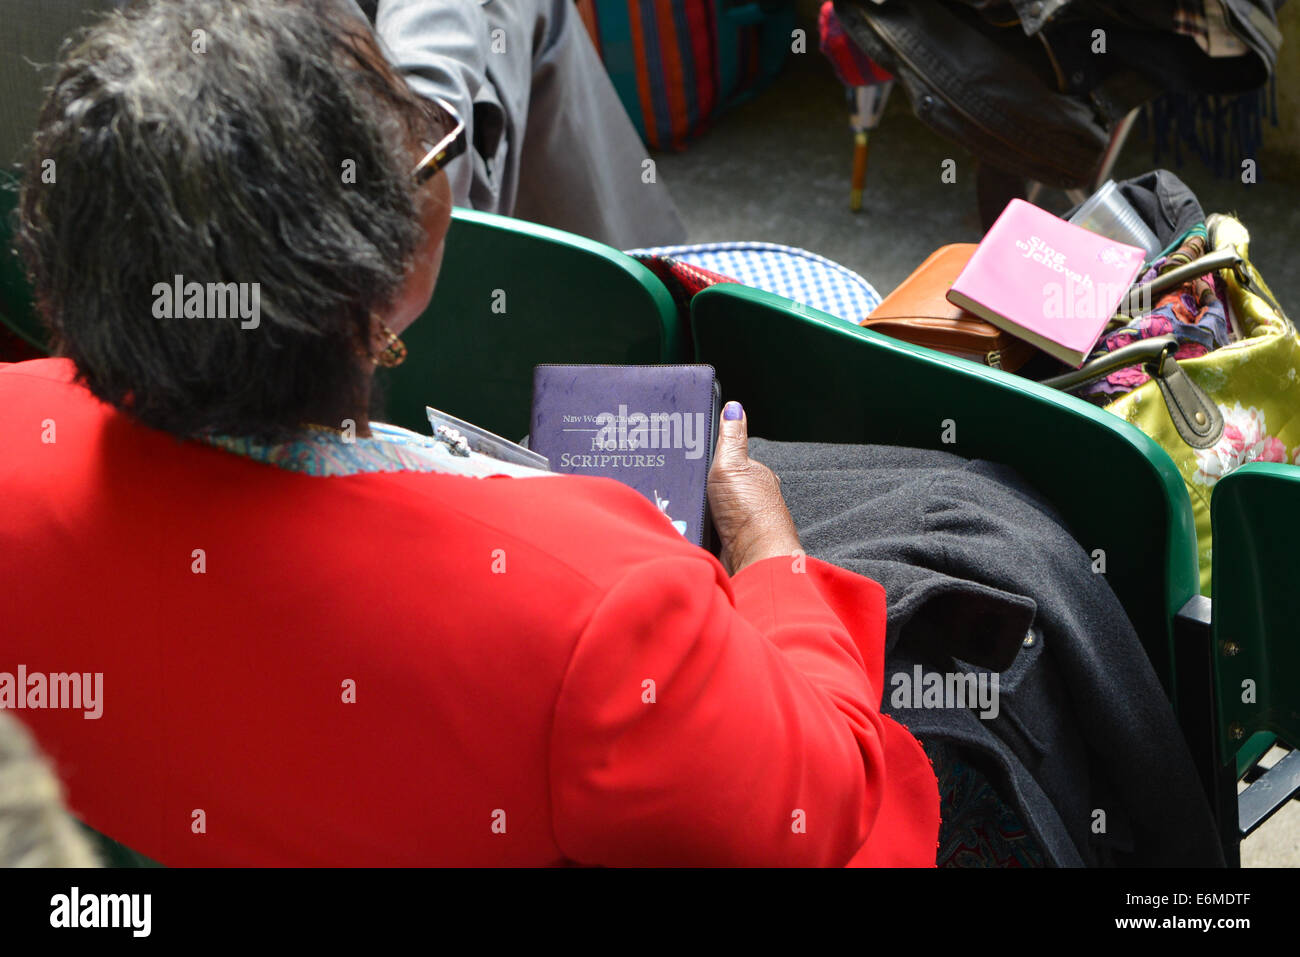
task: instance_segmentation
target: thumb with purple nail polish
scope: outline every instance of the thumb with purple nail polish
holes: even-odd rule
[[[718,442],[708,480],[708,493],[713,522],[721,544],[721,561],[733,576],[747,566],[768,557],[788,556],[801,549],[797,532],[780,490],[780,479],[767,467],[749,456],[747,418],[740,402],[729,401],[722,410]]]

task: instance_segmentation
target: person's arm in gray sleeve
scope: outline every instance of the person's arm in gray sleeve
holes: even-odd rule
[[[477,0],[380,0],[374,29],[393,64],[417,93],[427,98],[439,98],[449,104],[466,124],[470,143],[474,144],[474,103],[485,80],[488,27]],[[469,206],[475,163],[451,163],[446,170],[455,206]]]

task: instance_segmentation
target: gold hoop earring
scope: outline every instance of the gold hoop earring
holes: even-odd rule
[[[393,368],[402,364],[407,356],[407,350],[403,341],[380,320],[376,320],[378,324],[378,330],[384,341],[384,346],[378,354],[366,353],[366,357],[375,365],[387,368]]]

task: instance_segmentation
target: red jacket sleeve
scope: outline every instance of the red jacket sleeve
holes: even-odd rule
[[[668,557],[638,565],[604,596],[575,647],[557,702],[552,742],[551,785],[555,838],[566,855],[579,863],[605,865],[842,865],[868,844],[882,844],[872,859],[891,863],[933,863],[938,794],[921,751],[909,737],[911,752],[886,738],[906,732],[879,714],[885,594],[877,583],[812,559],[774,558],[752,566],[730,581],[717,563],[702,555]],[[921,780],[920,801],[890,797],[889,754],[913,766],[899,769],[913,791]],[[883,802],[917,818],[900,833],[873,834]]]

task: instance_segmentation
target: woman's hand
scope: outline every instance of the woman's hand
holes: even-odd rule
[[[791,516],[780,491],[780,480],[768,467],[751,459],[748,453],[747,419],[740,404],[734,401],[726,404],[722,413],[719,437],[708,479],[707,488],[713,522],[721,541],[721,561],[733,576],[749,564],[774,556],[790,556],[800,551],[800,542]]]

